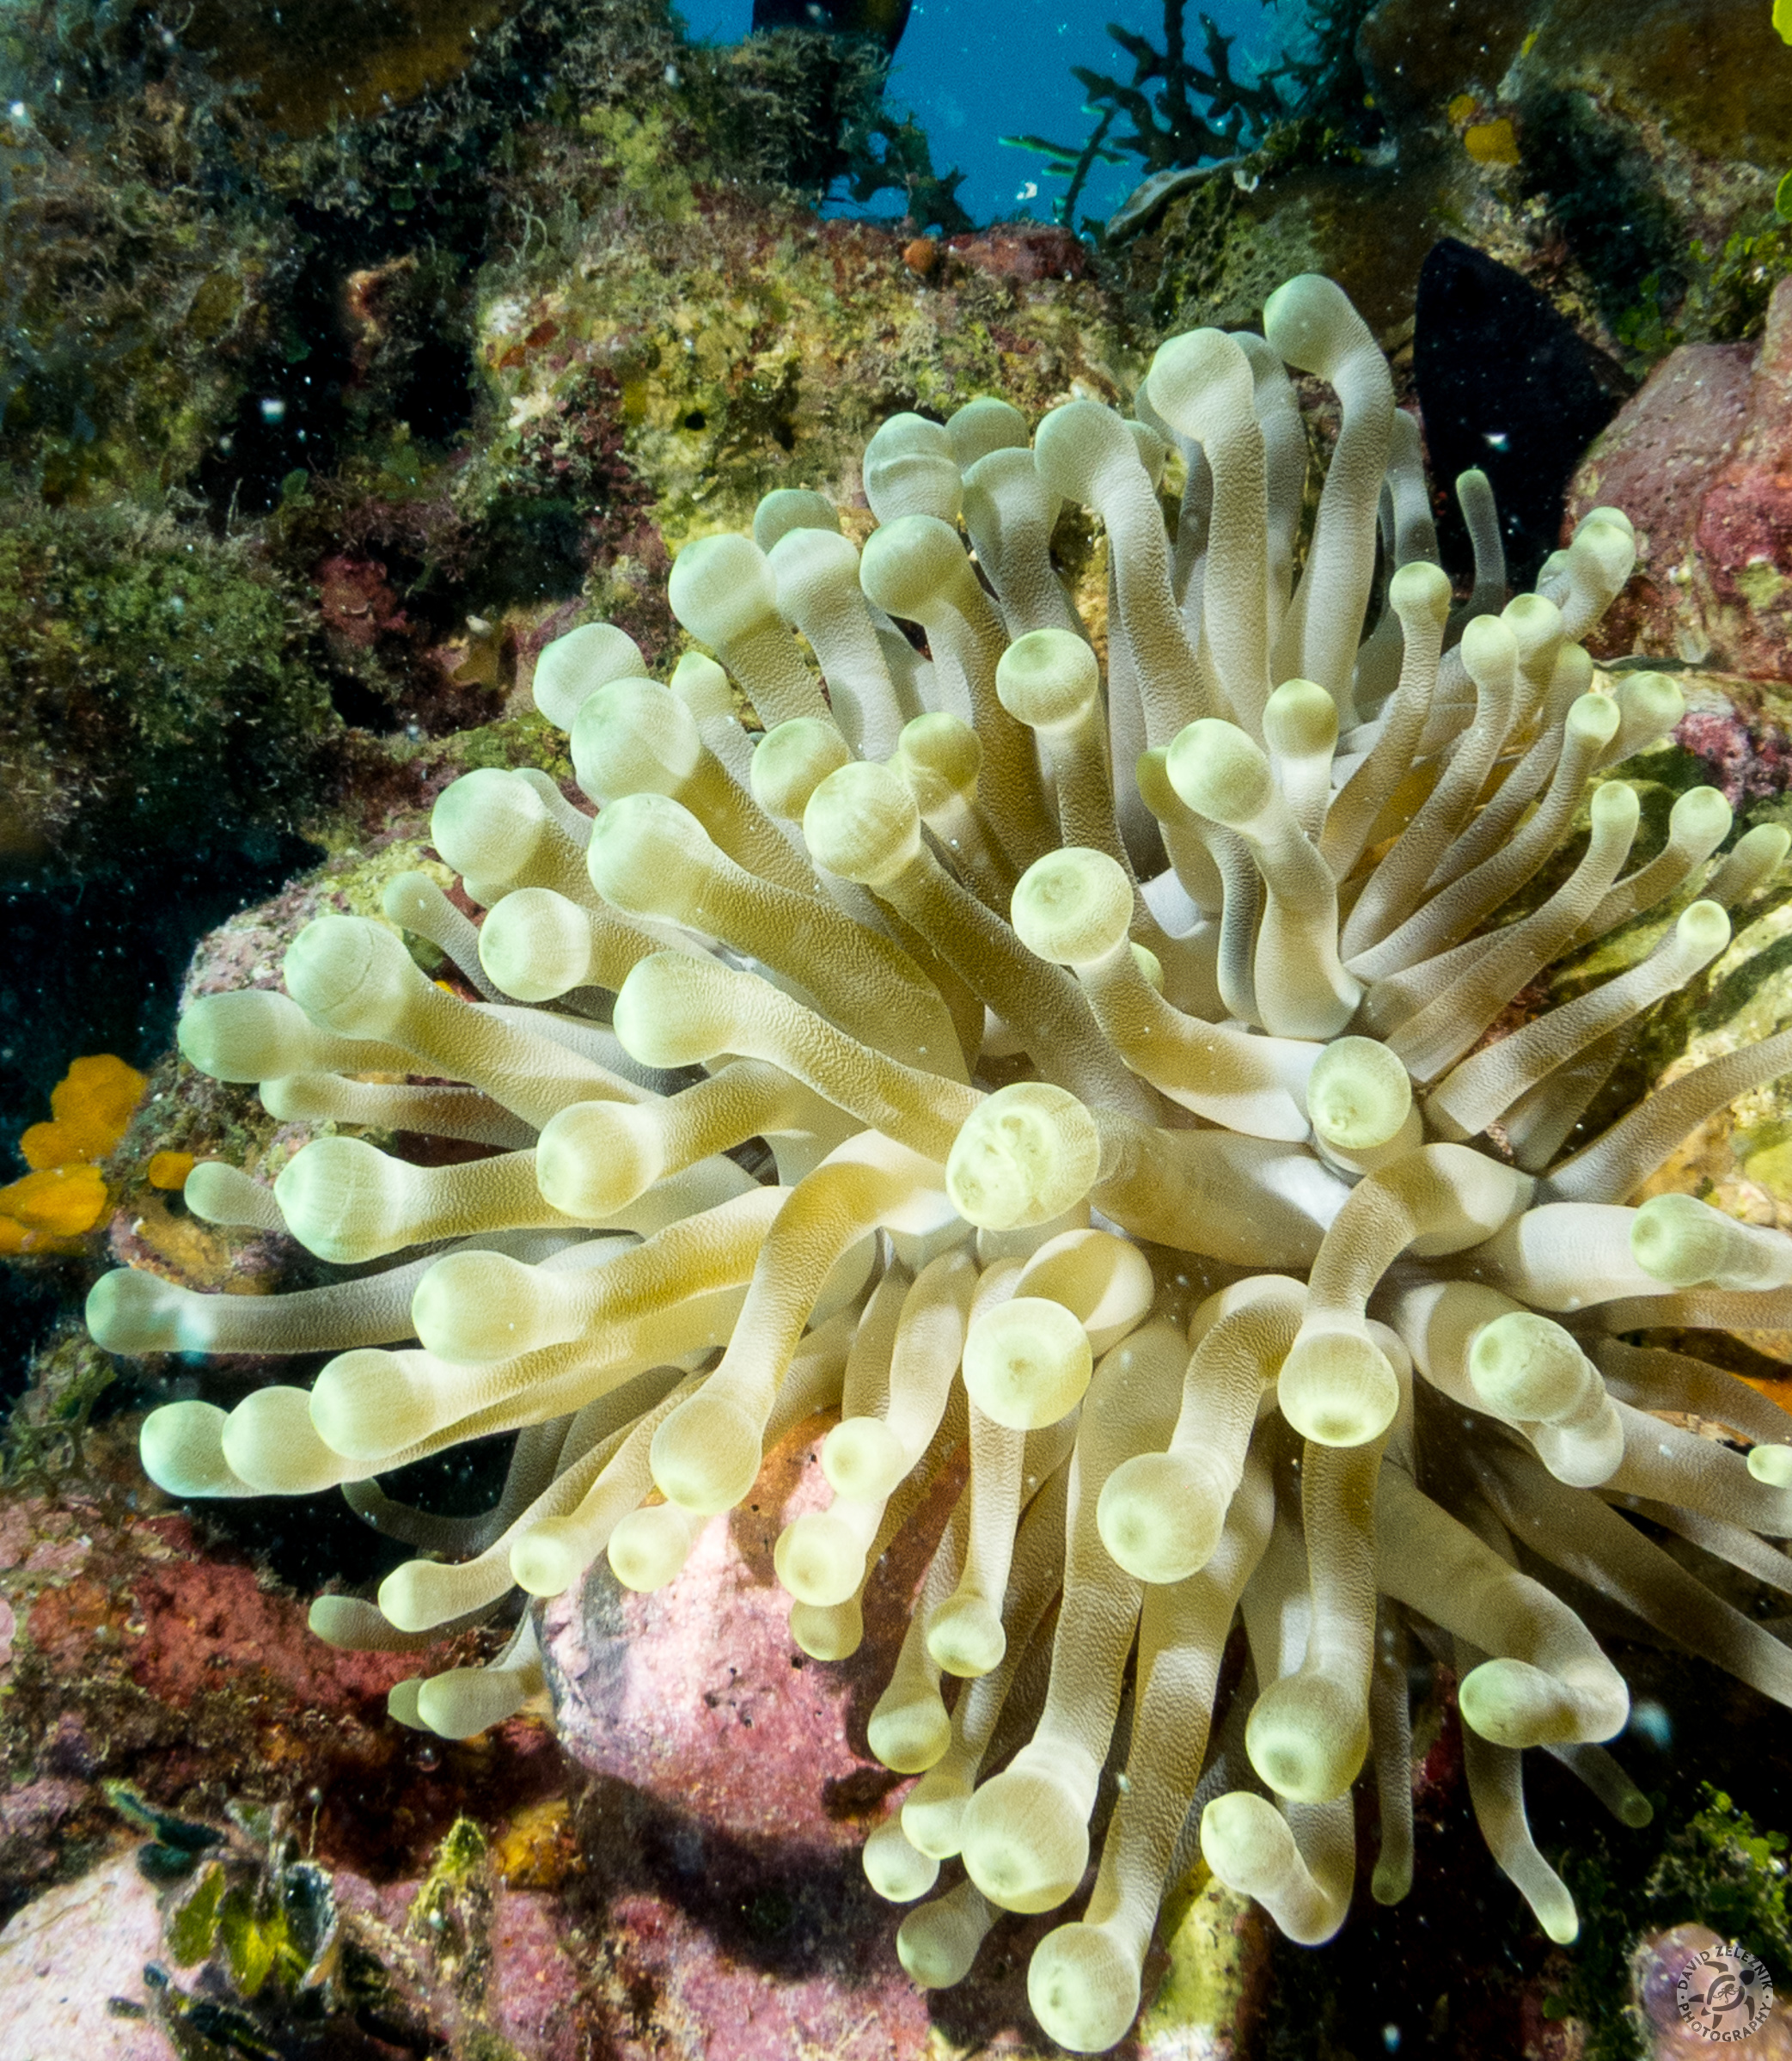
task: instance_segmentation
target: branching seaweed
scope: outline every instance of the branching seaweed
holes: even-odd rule
[[[1095,162],[1118,164],[1135,157],[1147,175],[1187,168],[1302,138],[1307,154],[1323,154],[1343,138],[1360,146],[1376,121],[1355,55],[1355,34],[1368,9],[1368,0],[1325,0],[1308,11],[1305,45],[1286,49],[1278,62],[1247,78],[1236,75],[1232,52],[1238,37],[1222,33],[1210,15],[1201,14],[1202,55],[1190,54],[1185,22],[1187,0],[1164,0],[1163,48],[1120,23],[1108,23],[1108,33],[1134,64],[1129,81],[1081,66],[1071,67],[1097,126],[1082,146],[1061,144],[1032,134],[1005,138],[1004,142],[1045,156],[1047,174],[1069,182],[1054,209],[1055,219],[1074,225],[1077,200]],[[1115,123],[1123,116],[1131,126],[1115,134]]]

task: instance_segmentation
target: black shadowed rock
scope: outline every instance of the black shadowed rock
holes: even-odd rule
[[[832,34],[859,35],[872,39],[893,53],[901,39],[909,15],[909,0],[754,0],[751,24],[754,32],[790,28],[808,28]]]
[[[1518,273],[1458,240],[1446,238],[1434,244],[1422,266],[1416,300],[1413,364],[1434,476],[1441,484],[1477,466],[1486,473],[1495,492],[1506,547],[1508,583],[1514,592],[1530,587],[1538,566],[1558,541],[1565,488],[1581,456],[1615,413],[1630,385],[1618,366],[1587,343],[1541,293]],[[1467,535],[1452,496],[1438,525],[1445,561],[1453,573],[1466,574],[1471,560]]]

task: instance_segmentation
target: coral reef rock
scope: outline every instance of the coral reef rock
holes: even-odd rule
[[[1587,452],[1569,489],[1569,523],[1600,503],[1623,505],[1637,527],[1638,572],[1600,631],[1600,651],[1648,651],[1757,680],[1792,679],[1792,279],[1776,287],[1759,343],[1684,345],[1666,358]]]
[[[1141,304],[1159,322],[1247,323],[1277,278],[1309,267],[1336,277],[1391,350],[1408,335],[1420,265],[1439,235],[1451,234],[1533,278],[1603,350],[1658,357],[1675,339],[1721,340],[1758,329],[1767,284],[1784,270],[1785,240],[1771,205],[1792,125],[1792,76],[1767,9],[1740,0],[1662,0],[1618,9],[1592,0],[1489,0],[1489,5],[1440,9],[1421,0],[1380,0],[1363,18],[1355,48],[1381,137],[1357,139],[1329,120],[1297,122],[1236,160],[1171,178],[1163,205],[1136,211],[1124,259]],[[1780,261],[1759,270],[1763,237]]]

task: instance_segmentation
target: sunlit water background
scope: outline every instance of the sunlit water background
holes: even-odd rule
[[[957,198],[975,222],[1053,217],[1053,204],[1066,187],[1038,153],[1003,144],[1004,136],[1034,135],[1073,147],[1085,142],[1094,126],[1070,67],[1077,64],[1131,83],[1133,62],[1105,31],[1110,19],[1162,47],[1162,8],[1088,0],[1072,7],[1059,0],[916,0],[893,64],[886,101],[894,110],[912,112],[927,132],[936,168],[966,174]],[[1280,10],[1261,0],[1215,0],[1206,10],[1223,34],[1237,35],[1232,53],[1234,75],[1243,78],[1274,63],[1304,28],[1300,0],[1287,0]],[[732,44],[749,33],[752,0],[678,0],[678,10],[695,40]],[[1119,165],[1096,165],[1079,205],[1079,217],[1104,217],[1144,175],[1136,157]],[[869,211],[835,202],[829,211],[900,216],[902,199],[890,193]],[[1199,8],[1189,7],[1185,31],[1191,55],[1202,50]]]

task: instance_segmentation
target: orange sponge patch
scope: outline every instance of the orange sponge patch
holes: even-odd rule
[[[107,1183],[98,1165],[119,1143],[147,1084],[146,1077],[113,1055],[77,1057],[51,1095],[52,1120],[27,1128],[20,1141],[30,1173],[0,1190],[0,1256],[66,1250],[101,1220],[107,1206]],[[159,1185],[180,1186],[193,1162],[185,1155],[162,1153],[157,1160],[187,1159],[179,1178]]]
[[[196,1163],[194,1155],[189,1153],[164,1150],[152,1155],[146,1165],[146,1177],[152,1187],[165,1191],[180,1191]]]
[[[78,1236],[91,1229],[103,1215],[107,1201],[105,1179],[98,1166],[82,1165],[34,1171],[0,1190],[0,1250],[23,1251],[41,1250],[52,1240]]]
[[[28,1166],[36,1171],[102,1159],[119,1144],[147,1083],[146,1077],[113,1055],[78,1057],[52,1093],[52,1122],[31,1126],[21,1139],[21,1148]]]

